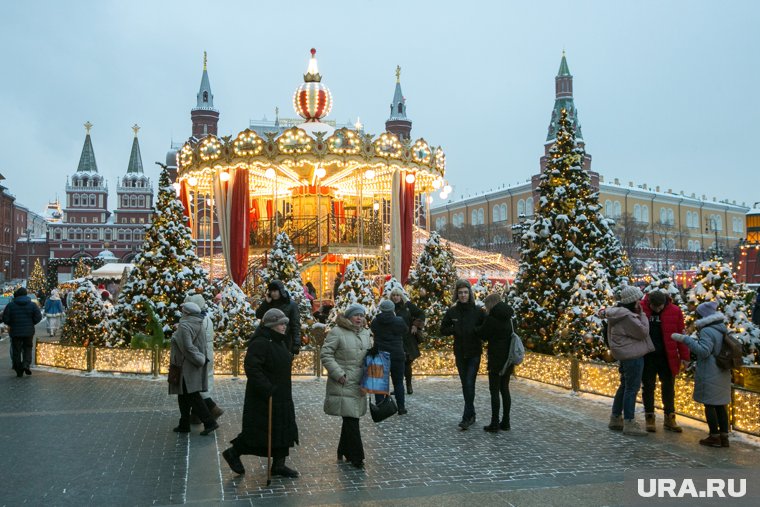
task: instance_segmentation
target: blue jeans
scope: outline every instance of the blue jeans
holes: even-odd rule
[[[399,409],[405,408],[404,374],[406,364],[405,357],[401,356],[402,357],[391,357],[390,374],[391,381],[395,394],[396,402]],[[379,395],[375,394],[375,403],[378,404],[385,398],[385,395]]]
[[[480,362],[480,356],[469,358],[456,357],[456,365],[462,386],[462,390],[465,403],[462,419],[465,420],[475,417],[474,398],[475,400],[475,385]]]
[[[612,415],[617,417],[623,414],[625,420],[633,420],[635,413],[635,405],[637,394],[641,386],[642,376],[644,365],[644,357],[640,358],[620,361],[620,384],[614,397],[612,408]]]

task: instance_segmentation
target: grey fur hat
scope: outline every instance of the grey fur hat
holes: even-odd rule
[[[271,328],[278,325],[283,324],[289,324],[289,319],[280,309],[272,308],[265,313],[262,319],[262,325]]]

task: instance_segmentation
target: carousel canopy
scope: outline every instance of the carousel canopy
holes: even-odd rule
[[[192,188],[201,192],[209,190],[216,177],[225,182],[231,169],[247,169],[250,195],[287,195],[296,187],[316,185],[334,188],[343,195],[358,195],[362,192],[371,192],[376,195],[390,195],[393,175],[396,170],[402,171],[407,181],[415,181],[415,191],[419,193],[435,190],[442,187],[445,174],[445,155],[440,146],[431,146],[423,137],[416,140],[401,139],[393,133],[385,132],[376,137],[359,129],[341,128],[336,130],[321,121],[332,106],[332,97],[318,70],[314,49],[303,84],[295,91],[294,104],[297,113],[305,119],[304,123],[280,133],[266,133],[264,138],[249,128],[235,135],[221,138],[211,135],[197,142],[187,142],[179,152],[178,180],[184,180]]]

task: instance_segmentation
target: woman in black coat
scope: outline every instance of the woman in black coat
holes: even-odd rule
[[[395,314],[403,319],[408,329],[403,338],[405,354],[406,356],[404,377],[406,382],[406,394],[413,394],[412,377],[412,370],[413,362],[421,355],[419,347],[422,340],[422,331],[425,321],[425,312],[409,301],[401,288],[395,286],[390,294],[390,300],[395,304]]]
[[[294,405],[292,398],[290,342],[286,332],[288,319],[283,312],[277,309],[270,309],[264,315],[261,323],[250,340],[244,362],[244,366],[247,379],[243,411],[242,432],[231,442],[232,446],[221,453],[234,473],[243,474],[245,470],[239,456],[247,454],[266,457],[268,452],[269,408],[269,398],[272,398],[272,424],[271,445],[273,462],[270,474],[293,478],[299,475],[297,471],[285,466],[285,460],[289,453],[289,448],[298,443],[298,429],[296,423]]]
[[[501,296],[497,294],[491,294],[483,301],[488,315],[482,325],[476,328],[476,333],[482,340],[487,342],[488,372],[492,414],[491,423],[483,429],[489,432],[497,432],[501,429],[506,431],[510,430],[510,418],[511,398],[509,390],[509,379],[514,369],[514,364],[503,370],[508,358],[512,339],[512,325],[513,309],[506,303],[501,300]],[[504,413],[500,423],[499,421],[500,403],[499,395],[503,401]]]
[[[395,315],[393,303],[389,300],[383,300],[379,306],[380,313],[374,318],[370,326],[374,339],[374,347],[379,351],[389,352],[391,361],[390,372],[399,415],[403,415],[407,413],[405,406],[404,383],[405,354],[403,342],[403,338],[408,329],[402,318]],[[380,403],[385,395],[376,395],[376,403]]]

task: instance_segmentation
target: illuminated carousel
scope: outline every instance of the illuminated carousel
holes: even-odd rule
[[[321,298],[329,295],[336,272],[352,259],[361,259],[370,274],[390,273],[400,279],[406,280],[412,258],[413,229],[430,200],[429,192],[450,189],[445,183],[445,156],[441,147],[433,147],[423,138],[412,140],[387,131],[376,137],[365,133],[359,123],[353,128],[336,128],[322,121],[332,109],[332,96],[319,73],[313,48],[307,71],[293,98],[294,108],[305,122],[287,130],[261,135],[250,129],[228,137],[208,136],[197,142],[187,142],[177,154],[179,191],[196,238],[199,234],[198,222],[212,214],[210,223],[218,222],[222,262],[210,251],[211,267],[218,276],[223,270],[241,286],[255,276],[277,232],[284,231],[290,236],[302,266],[303,281],[312,280]],[[206,211],[192,203],[213,203]]]

